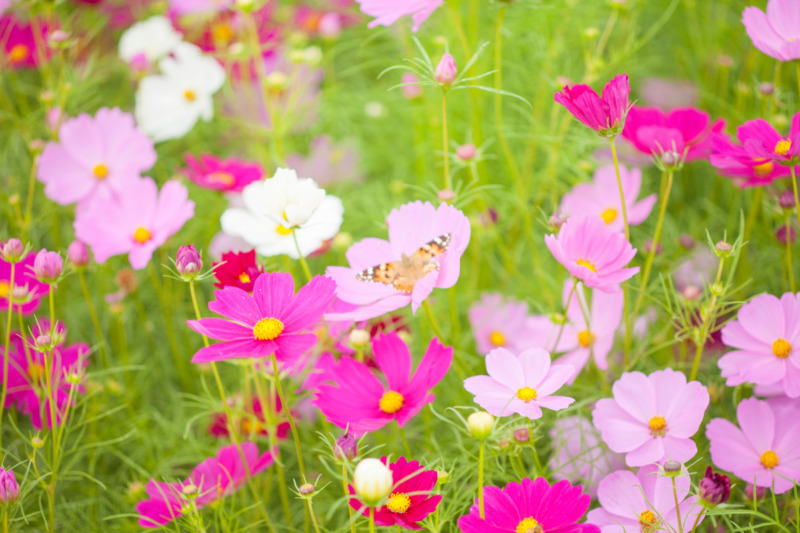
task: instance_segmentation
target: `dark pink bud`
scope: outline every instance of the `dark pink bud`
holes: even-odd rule
[[[63,258],[56,252],[52,252],[42,248],[36,255],[34,261],[33,270],[35,275],[38,280],[44,283],[52,283],[58,280],[62,273],[63,269]]]
[[[649,239],[645,241],[644,246],[645,252],[649,254],[652,251],[653,247],[653,240]],[[661,243],[658,243],[655,248],[655,255],[660,255],[663,249]]]
[[[762,500],[766,495],[766,487],[759,487],[755,488],[752,484],[748,484],[745,488],[745,492],[746,498],[750,501],[754,500],[754,495],[758,500]]]
[[[195,279],[201,270],[203,265],[202,259],[199,253],[193,245],[189,244],[190,245],[184,245],[179,248],[176,259],[176,268],[179,274],[186,279]]]
[[[6,470],[0,467],[0,503],[6,504],[8,503],[12,503],[19,499],[20,495],[20,489],[12,470]]]
[[[457,76],[457,68],[453,56],[446,52],[435,69],[434,74],[434,80],[440,84],[445,86],[449,86],[453,84]]]
[[[79,241],[74,241],[67,247],[67,255],[68,261],[77,267],[82,267],[88,264],[90,260],[89,250],[85,244]]]
[[[686,234],[682,234],[679,238],[679,242],[682,247],[688,250],[693,249],[695,245],[695,241],[690,235]]]
[[[701,500],[709,505],[717,505],[727,502],[730,496],[731,484],[728,476],[713,472],[712,467],[708,466],[705,472],[705,476],[700,482],[698,488],[698,495]]]
[[[787,244],[787,226],[781,225],[776,231],[775,236],[779,243],[783,244]],[[793,226],[789,226],[788,237],[788,243],[794,243],[797,238],[797,231]]]
[[[353,436],[348,433],[346,433],[337,439],[334,445],[334,456],[339,460],[345,460],[343,459],[352,460],[358,456],[358,441]]]
[[[2,248],[2,254],[4,259],[8,262],[16,262],[23,258],[22,257],[24,252],[24,247],[21,241],[15,238],[11,238],[3,243]]]
[[[780,207],[784,209],[795,209],[795,203],[793,193],[791,190],[787,190],[779,196],[778,202]]]
[[[519,428],[513,431],[513,435],[516,442],[521,443],[525,443],[529,442],[530,438],[530,432],[529,428]]]

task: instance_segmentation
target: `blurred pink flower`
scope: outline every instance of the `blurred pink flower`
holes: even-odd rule
[[[592,216],[600,218],[605,222],[607,227],[622,232],[624,228],[622,213],[622,206],[614,165],[609,165],[598,168],[595,172],[592,183],[581,183],[576,185],[563,197],[560,208],[565,214],[572,216]],[[633,226],[644,222],[650,213],[657,199],[657,195],[652,194],[637,202],[641,187],[642,179],[640,170],[636,168],[629,170],[621,164],[619,168],[625,199],[628,223]]]
[[[612,137],[618,135],[625,122],[625,117],[629,107],[628,97],[630,92],[629,81],[626,73],[615,77],[607,83],[603,90],[602,96],[598,96],[596,92],[588,85],[580,84],[571,86],[567,85],[560,91],[556,92],[554,98],[556,102],[562,105],[582,123],[602,135]]]
[[[203,14],[212,14],[234,7],[234,0],[168,0],[169,7],[170,11],[178,15]]]
[[[735,349],[719,359],[718,365],[727,381],[727,386],[735,386],[744,383],[754,383],[758,385],[773,385],[780,386],[786,395],[792,398],[800,397],[800,294],[784,293],[780,299],[770,294],[762,294],[755,297],[738,310],[737,320],[729,321],[722,330],[722,339],[724,344]]]
[[[187,188],[176,180],[167,181],[159,192],[156,183],[150,178],[144,177],[127,184],[116,201],[99,198],[78,211],[74,224],[76,238],[91,247],[96,262],[103,263],[113,255],[128,254],[131,266],[137,270],[145,268],[151,259],[153,252],[173,235],[193,216],[195,203],[188,199]]]
[[[3,47],[3,57],[0,62],[5,69],[7,65],[12,68],[37,68],[41,61],[49,59],[52,51],[46,44],[48,39],[49,25],[44,19],[36,19],[24,24],[18,17],[12,15],[0,16],[0,43]]]
[[[402,93],[405,98],[409,100],[413,100],[419,98],[423,93],[423,89],[420,83],[419,77],[415,74],[410,72],[405,72],[401,78],[402,88]]]
[[[85,113],[68,120],[61,125],[57,142],[49,142],[40,156],[37,178],[45,184],[45,194],[52,200],[62,205],[78,202],[84,203],[97,199],[123,201],[132,184],[139,181],[141,173],[154,165],[157,157],[152,141],[136,127],[133,116],[118,109],[101,108],[93,118]]]
[[[357,436],[377,430],[395,420],[401,428],[424,407],[436,398],[430,390],[439,383],[449,369],[452,361],[453,349],[445,346],[433,338],[415,371],[411,376],[412,357],[409,348],[396,332],[376,336],[372,341],[373,354],[378,367],[385,378],[386,385],[374,375],[367,365],[345,356],[323,379],[333,383],[319,385],[313,402],[330,422]]]
[[[528,305],[524,302],[519,302],[511,298],[506,298],[500,293],[487,293],[482,295],[480,300],[472,304],[468,312],[469,321],[475,337],[476,346],[478,353],[485,355],[495,348],[502,347],[507,349],[514,353],[518,353],[527,348],[538,346],[536,336],[537,331],[528,313]]]
[[[795,0],[768,0],[766,13],[756,7],[751,6],[744,9],[741,20],[745,27],[748,35],[757,49],[769,56],[782,61],[800,60],[800,7]]]
[[[439,7],[443,4],[443,0],[356,0],[364,14],[377,18],[368,24],[368,27],[372,28],[378,25],[389,26],[393,24],[403,16],[412,15],[413,24],[412,31],[416,32],[424,21]]]
[[[361,320],[372,318],[406,306],[410,303],[414,313],[435,288],[449,288],[456,284],[460,271],[460,259],[470,240],[470,221],[461,211],[444,202],[437,208],[430,203],[415,201],[392,211],[387,218],[389,241],[375,238],[364,239],[351,246],[346,254],[350,267],[328,267],[327,272],[337,283],[337,298],[361,306],[354,311],[330,318]]]
[[[188,179],[200,186],[209,189],[227,192],[241,192],[245,186],[264,177],[264,171],[258,163],[250,163],[233,158],[222,159],[210,154],[201,154],[199,159],[187,153],[185,159],[187,167],[184,172]]]
[[[691,107],[674,109],[666,112],[654,107],[640,107],[634,106],[629,111],[622,134],[624,138],[631,142],[640,152],[650,155],[660,155],[668,151],[674,151],[686,161],[707,158],[711,151],[712,134],[722,132],[726,122],[721,118],[710,124],[710,116],[703,111]]]
[[[299,176],[308,176],[313,178],[322,188],[335,183],[354,182],[363,182],[363,175],[359,170],[359,155],[354,145],[349,143],[334,144],[330,137],[322,135],[314,138],[310,147],[310,152],[307,157],[297,153],[288,155],[286,159],[287,166],[295,170]]]
[[[691,438],[698,430],[709,402],[709,395],[706,388],[698,381],[687,382],[684,373],[667,368],[652,373],[648,376],[640,372],[626,372],[612,385],[613,398],[605,398],[598,401],[593,412],[593,422],[600,432],[604,441],[613,451],[626,454],[626,463],[630,466],[641,466],[669,460],[684,462],[696,455],[697,448]]]
[[[706,435],[710,442],[710,450],[712,461],[718,468],[731,472],[745,482],[755,482],[755,486],[772,488],[777,495],[791,490],[800,479],[800,421],[796,416],[796,410],[791,408],[786,412],[773,408],[769,402],[751,397],[740,402],[737,408],[737,418],[740,428],[724,418],[715,418],[707,424]]]
[[[648,78],[643,81],[639,91],[644,102],[648,105],[657,107],[665,110],[669,110],[680,107],[691,107],[696,105],[699,99],[699,90],[696,84],[688,80],[671,80],[660,78]]]
[[[565,384],[575,370],[569,365],[551,365],[550,354],[541,348],[530,348],[517,355],[503,348],[496,348],[486,355],[486,368],[489,375],[484,375],[469,377],[464,382],[465,389],[475,395],[474,401],[491,414],[497,416],[508,416],[515,412],[532,420],[543,417],[542,408],[557,410],[564,409],[574,402],[572,398],[552,395]]]
[[[557,235],[546,235],[544,239],[547,246],[553,255],[569,272],[573,276],[583,281],[587,287],[607,292],[618,291],[619,284],[629,279],[639,272],[639,267],[624,268],[635,257],[636,251],[622,234],[607,227],[600,217],[583,217],[581,218],[571,218],[562,225]]]
[[[11,264],[0,258],[0,312],[8,311],[9,299],[13,300],[14,311],[27,315],[34,313],[39,308],[40,300],[48,294],[50,289],[49,285],[38,281],[34,275],[33,268],[37,252],[30,252],[26,257],[15,264],[14,281],[13,288],[11,284]]]
[[[740,144],[735,144],[723,133],[714,135],[710,163],[719,170],[722,175],[732,177],[737,185],[744,188],[749,187],[770,185],[777,179],[790,175],[790,170],[787,166],[774,163],[771,157],[765,157],[763,149],[771,145],[773,151],[783,139],[764,119],[756,119],[745,123],[737,128],[737,139]]]

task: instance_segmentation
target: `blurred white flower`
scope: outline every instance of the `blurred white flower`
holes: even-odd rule
[[[128,28],[122,35],[119,42],[119,56],[128,63],[136,63],[141,67],[143,63],[151,65],[171,53],[182,41],[182,35],[174,29],[169,19],[163,16],[154,16],[146,20],[137,23]]]
[[[222,86],[225,80],[225,71],[215,59],[203,55],[199,47],[186,43],[180,43],[175,49],[172,56],[163,58],[159,64],[162,74],[143,78],[136,95],[135,115],[138,126],[156,142],[181,137],[190,131],[199,119],[210,120],[214,115],[213,96]]]

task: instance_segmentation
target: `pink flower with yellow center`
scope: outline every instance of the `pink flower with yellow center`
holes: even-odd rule
[[[737,128],[736,137],[737,143],[733,142],[723,132],[713,136],[712,152],[709,161],[721,174],[732,178],[738,186],[743,187],[766,186],[778,179],[790,175],[790,169],[786,166],[780,164],[767,152],[776,148],[783,150],[785,144],[778,146],[785,138],[766,121],[762,119],[756,119],[744,123]]]
[[[244,187],[255,181],[263,180],[264,172],[258,163],[250,163],[232,158],[224,160],[209,154],[203,154],[198,158],[186,153],[185,160],[187,167],[183,172],[191,181],[200,186],[208,189],[226,192],[241,192]]]
[[[45,20],[40,19],[34,24],[30,23],[24,23],[14,15],[0,16],[0,36],[2,36],[0,53],[4,56],[0,61],[4,68],[8,67],[16,69],[21,68],[37,68],[41,61],[49,59],[52,51],[46,44],[48,39],[49,27]]]
[[[511,298],[504,298],[500,293],[487,293],[482,296],[480,300],[472,304],[468,313],[470,324],[473,330],[478,353],[485,355],[495,348],[503,347],[515,352],[537,345],[536,334],[538,330],[534,322],[528,313],[528,307],[526,303],[517,301]]]
[[[704,111],[691,107],[674,109],[666,112],[654,107],[640,107],[634,106],[629,111],[622,134],[636,149],[645,154],[657,156],[669,151],[675,152],[682,160],[691,161],[708,157],[711,151],[713,134],[719,133],[724,129],[725,121],[721,119],[711,122],[710,116]]]

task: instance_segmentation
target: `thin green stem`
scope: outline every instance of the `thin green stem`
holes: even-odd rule
[[[564,306],[564,311],[562,319],[563,320],[556,338],[554,343],[552,346],[552,352],[555,353],[563,333],[566,323],[566,318],[567,310],[574,295],[576,291],[577,287],[578,279],[573,277],[573,286],[570,292],[567,300]]]
[[[35,155],[33,161],[29,179],[28,193],[26,199],[26,203],[25,214],[22,222],[21,241],[25,242],[27,238],[27,234],[31,223],[33,201],[35,190],[36,177],[38,165],[39,155]]]
[[[273,378],[274,377],[279,397],[291,429],[297,453],[298,463],[302,481],[306,482],[305,470],[299,435],[297,428],[288,403],[287,403],[280,380],[279,374],[279,370],[275,353],[272,356]]]
[[[296,229],[292,228],[292,234],[293,240],[295,245],[302,268],[306,277],[307,281],[311,281],[312,277],[310,270],[306,261],[300,249],[296,234]]]
[[[350,493],[348,489],[348,477],[347,462],[343,460],[342,463],[342,486],[344,495],[347,503],[346,506],[349,512],[349,522],[351,533],[356,533],[355,524],[353,514],[353,508],[349,505]]]
[[[398,427],[401,437],[401,438],[407,457],[411,457],[412,453],[404,430],[399,424],[399,420],[398,422]]]
[[[100,323],[86,283],[83,268],[77,270],[81,289],[89,311],[91,320],[98,340],[100,352],[104,367],[108,369],[109,362],[107,356],[104,337]]]
[[[320,533],[320,529],[319,529],[315,515],[313,510],[312,503],[311,499],[307,499],[308,510],[316,533]]]
[[[709,326],[715,319],[714,313],[718,295],[720,282],[724,264],[724,257],[720,257],[720,260],[713,288],[712,298],[707,311],[707,315],[703,319],[700,336],[696,341],[696,350],[692,368],[689,379],[694,381],[698,372],[703,350],[708,333]]]
[[[442,133],[443,157],[444,179],[444,190],[452,190],[452,186],[449,163],[449,148],[447,114],[447,88],[444,88],[442,92]]]
[[[370,533],[374,533],[375,531],[375,526],[374,513],[375,509],[374,507],[370,507],[369,526],[369,531]]]
[[[481,519],[485,519],[483,485],[484,487],[484,473],[485,451],[485,441],[483,438],[480,442],[478,472],[478,487],[479,509]]]
[[[695,533],[696,529],[702,518],[706,510],[703,508],[700,513],[698,513],[697,517],[692,527],[691,532],[691,533]]]
[[[787,213],[785,221],[785,231],[786,229],[785,240],[788,275],[791,293],[795,293],[795,287],[793,271],[792,256],[791,245],[792,247],[791,230],[791,222],[790,215]]]
[[[790,168],[792,180],[793,192],[795,202],[796,214],[800,224],[800,199],[798,196],[798,188],[796,174],[794,164]]]
[[[434,315],[428,300],[424,300],[422,304],[423,309],[424,309],[428,319],[435,334],[441,342],[445,342],[443,336],[437,321]]]
[[[6,329],[6,333],[4,341],[4,352],[3,375],[2,396],[0,399],[0,406],[5,406],[6,396],[7,398],[9,367],[9,356],[10,346],[11,326],[13,314],[13,294],[15,275],[15,262],[11,262],[10,273],[10,280],[7,297],[8,301],[8,311]],[[2,449],[2,422],[5,409],[0,407],[0,449]]]
[[[683,533],[683,527],[680,510],[678,497],[677,492],[675,477],[674,476],[671,478],[672,482],[673,492],[675,503],[675,507],[677,518],[678,527],[679,533]]]
[[[610,141],[611,149],[616,175],[619,191],[624,227],[624,231],[626,240],[630,241],[630,234],[627,213],[627,209],[624,195],[624,191],[621,178],[615,142],[615,138],[611,136]]]

